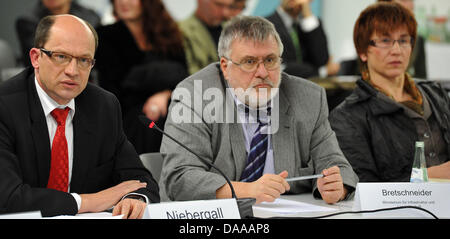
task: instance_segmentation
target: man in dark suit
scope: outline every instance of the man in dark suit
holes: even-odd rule
[[[137,218],[142,217],[147,202],[159,202],[158,186],[149,171],[144,168],[136,152],[123,133],[120,105],[116,98],[110,93],[88,83],[88,77],[94,63],[94,56],[98,40],[94,29],[85,21],[72,15],[47,16],[40,22],[36,30],[35,46],[29,53],[33,68],[29,68],[0,86],[0,213],[40,210],[44,216],[69,215],[86,212],[98,212],[106,210],[114,206],[113,215],[124,214],[124,218]]]
[[[323,77],[336,74],[339,70],[340,66],[332,61],[329,56],[326,35],[318,18],[313,15],[310,6],[310,0],[282,0],[279,8],[270,16],[266,18],[273,23],[279,34],[285,49],[282,56],[285,67],[284,71],[289,74],[305,78],[319,76]]]

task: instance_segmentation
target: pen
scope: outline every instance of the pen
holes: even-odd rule
[[[287,178],[286,181],[289,182],[303,180],[318,178],[324,177],[324,175],[322,174],[317,174],[315,175],[301,176],[299,177]]]

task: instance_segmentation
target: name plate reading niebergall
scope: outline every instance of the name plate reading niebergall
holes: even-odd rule
[[[431,212],[439,218],[450,218],[450,204],[448,200],[450,193],[450,183],[357,183],[353,208],[354,211],[365,210],[371,210],[394,207],[407,206],[414,206],[423,208]],[[431,218],[432,216],[420,210],[414,209],[402,209],[370,214],[362,214],[367,217],[386,217],[409,218]]]
[[[171,202],[159,203],[153,204],[149,204],[146,211],[147,215],[144,215],[144,218],[157,219],[241,219],[239,212],[236,200],[234,199],[218,199],[216,200],[203,200],[193,201]]]

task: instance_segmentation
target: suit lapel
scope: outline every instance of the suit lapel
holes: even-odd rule
[[[86,105],[76,98],[75,101],[75,105],[76,109],[73,121],[73,134],[74,138],[73,155],[73,160],[72,177],[70,190],[73,192],[81,191],[83,187],[84,180],[89,168],[91,163],[96,163],[91,160],[95,154],[94,149],[92,146],[92,140],[95,140],[95,127],[89,119],[89,115],[83,106]]]
[[[225,99],[223,104],[225,117],[225,122],[235,122],[233,123],[225,123],[224,125],[229,127],[224,129],[224,134],[228,132],[228,136],[224,135],[224,138],[228,137],[230,144],[235,166],[234,179],[230,179],[238,181],[244,169],[247,156],[245,145],[245,138],[242,126],[237,120],[238,116],[236,107],[234,99],[230,91],[226,90],[228,86],[222,72],[221,71],[219,65],[217,65],[217,69],[219,73],[220,83],[217,87],[222,88]]]
[[[245,138],[241,123],[238,123],[237,118],[240,116],[238,116],[234,98],[231,93],[227,89],[227,85],[225,84],[225,80],[222,73],[220,71],[220,75],[222,86],[225,90],[226,95],[224,104],[225,108],[225,113],[227,118],[226,121],[232,120],[233,123],[226,124],[230,128],[228,129],[229,135],[228,135],[235,166],[235,172],[234,174],[235,180],[239,180],[240,177],[245,167],[246,157],[247,159],[247,153],[245,147]],[[233,112],[232,116],[228,115],[228,112]],[[228,109],[232,109],[231,111]]]
[[[280,88],[279,95],[279,100],[278,104],[279,112],[277,112],[278,116],[274,116],[273,120],[278,120],[278,130],[272,136],[273,155],[274,161],[275,173],[281,173],[284,169],[288,171],[289,175],[293,176],[295,172],[295,147],[294,149],[295,142],[293,122],[293,117],[289,115],[290,104]],[[233,156],[236,167],[235,178],[237,180],[239,179],[245,167],[247,156],[245,145],[245,139],[241,123],[229,123],[229,138]],[[237,115],[236,108],[233,112]]]
[[[278,119],[279,124],[278,129],[272,136],[273,153],[275,173],[277,174],[287,169],[289,176],[294,176],[295,170],[295,147],[294,149],[295,142],[293,122],[293,117],[289,113],[290,106],[288,101],[280,87],[279,96],[279,106],[278,117],[272,113],[273,116],[272,121]]]
[[[276,22],[277,27],[277,31],[279,34],[284,46],[285,51],[284,49],[283,55],[288,54],[291,56],[287,59],[292,59],[292,56],[296,57],[295,56],[295,47],[290,34],[284,23],[281,18],[277,11],[275,12],[273,20]]]
[[[235,176],[235,180],[239,180],[243,171],[244,170],[247,157],[247,155],[245,147],[245,139],[243,133],[242,125],[239,123],[232,123],[228,125],[230,126],[229,131],[230,132],[229,136],[232,149],[232,152],[234,160],[236,167]]]
[[[49,172],[50,174],[51,154],[50,139],[48,133],[48,129],[45,116],[38,96],[35,84],[34,74],[31,74],[27,80],[28,82],[29,108],[31,124],[31,130],[32,142],[34,143],[34,147],[36,155],[39,182],[38,183],[40,187],[46,187],[48,182]]]

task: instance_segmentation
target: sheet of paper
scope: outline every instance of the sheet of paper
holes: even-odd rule
[[[40,211],[34,211],[32,212],[15,213],[9,214],[4,214],[0,215],[0,219],[42,219],[42,216]]]
[[[78,214],[74,216],[70,216],[68,215],[51,217],[50,219],[122,219],[123,215],[113,216],[112,217],[112,213],[106,212],[101,212],[97,213],[86,213]]]
[[[253,206],[254,209],[270,212],[284,214],[293,214],[307,212],[327,212],[334,211],[338,210],[333,208],[327,207],[319,206],[307,203],[306,203],[279,198],[272,202],[264,202]]]

